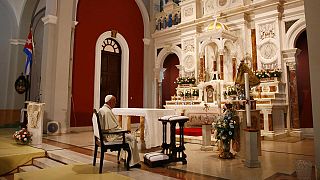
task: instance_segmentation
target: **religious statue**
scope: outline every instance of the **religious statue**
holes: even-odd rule
[[[256,77],[256,76],[244,61],[245,60],[241,60],[241,62],[238,69],[236,78],[235,83],[236,84],[240,85],[240,86],[244,87],[245,84],[244,73],[248,73],[249,79],[249,83],[250,87],[259,85],[260,83],[260,81],[258,77]]]

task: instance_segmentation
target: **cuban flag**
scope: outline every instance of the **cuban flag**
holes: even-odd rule
[[[30,31],[23,50],[26,55],[27,55],[25,65],[25,75],[29,75],[30,74],[30,70],[32,62],[33,46],[33,42],[31,29]]]

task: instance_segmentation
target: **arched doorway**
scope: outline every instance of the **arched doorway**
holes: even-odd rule
[[[301,51],[299,55],[298,56],[296,65],[297,71],[296,69],[297,75],[297,87],[298,91],[299,107],[299,111],[300,127],[303,128],[312,128],[313,126],[313,118],[312,113],[311,96],[310,79],[309,62],[308,51],[307,40],[307,36],[306,31],[303,31],[298,37],[295,44],[296,48],[300,49]]]
[[[100,107],[104,104],[104,100],[105,96],[109,94],[113,95],[117,98],[116,107],[120,107],[121,97],[121,50],[120,46],[117,41],[111,38],[107,38],[104,42],[106,42],[102,45],[101,56],[101,68],[100,89]]]
[[[179,59],[177,55],[175,54],[169,54],[164,61],[163,66],[166,70],[164,72],[164,78],[162,81],[162,107],[166,104],[166,100],[171,100],[171,96],[173,96],[176,92],[176,90],[177,84],[175,83],[176,79],[179,75],[179,71],[177,67],[175,66],[179,64]]]

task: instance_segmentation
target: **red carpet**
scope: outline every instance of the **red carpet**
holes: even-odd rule
[[[189,136],[202,136],[202,128],[198,127],[200,128],[184,128],[184,135]],[[176,129],[176,134],[179,135],[180,133],[180,129]]]

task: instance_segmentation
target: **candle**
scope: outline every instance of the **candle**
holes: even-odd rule
[[[251,116],[250,101],[250,96],[249,81],[248,73],[244,73],[245,83],[245,93],[247,102],[246,105],[246,111],[247,123],[247,127],[251,127]]]

